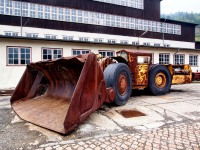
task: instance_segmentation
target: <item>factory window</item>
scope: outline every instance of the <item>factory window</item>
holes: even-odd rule
[[[28,4],[30,3],[22,2],[22,16],[25,17],[29,17],[29,11]]]
[[[121,40],[120,43],[123,44],[128,44],[128,40]]]
[[[78,10],[78,23],[82,23],[83,21],[83,11],[82,10]]]
[[[26,37],[29,37],[38,38],[39,34],[37,33],[26,33]]]
[[[46,33],[45,38],[50,39],[57,39],[57,35],[53,35],[47,34]]]
[[[30,17],[31,17],[35,18],[36,16],[36,4],[31,3],[30,6]]]
[[[89,38],[87,37],[79,37],[79,40],[82,41],[89,41]]]
[[[44,13],[43,5],[38,5],[38,18],[44,19],[42,18],[44,18],[43,11]]]
[[[70,9],[67,9],[66,7],[65,12],[65,20],[66,22],[70,22]]]
[[[4,0],[0,0],[0,14],[4,14],[4,7],[5,5]]]
[[[115,51],[103,50],[99,50],[99,54],[101,54],[102,58],[109,57],[113,57],[115,53],[113,52]]]
[[[30,58],[31,54],[31,48],[29,47],[7,47],[7,52],[8,58],[7,56],[8,60],[8,65],[23,65],[30,64],[31,60]]]
[[[103,39],[101,38],[94,38],[94,42],[97,42],[102,43],[103,41]]]
[[[133,41],[132,44],[135,45],[139,45],[139,42],[137,41]]]
[[[63,8],[59,8],[59,13],[58,20],[63,21],[64,19],[64,9]]]
[[[160,43],[154,43],[154,46],[159,47],[160,47]]]
[[[90,53],[90,50],[85,50],[77,49],[73,49],[72,51],[72,55],[78,55]]]
[[[18,32],[6,31],[5,30],[5,35],[8,36],[16,36],[14,37],[18,36]]]
[[[12,15],[12,1],[10,0],[6,0],[6,14],[8,15]]]
[[[72,36],[63,36],[63,39],[66,40],[73,40],[75,38]]]
[[[170,54],[162,53],[160,53],[159,56],[159,64],[169,64],[170,62]]]
[[[45,10],[45,19],[50,19],[50,8],[52,7],[48,6],[44,6]]]
[[[174,64],[177,65],[183,65],[185,62],[185,55],[183,54],[175,54],[174,57]]]
[[[52,7],[51,16],[52,14],[52,20],[57,20],[57,13],[58,15],[57,11],[57,7]]]
[[[20,16],[21,14],[21,5],[19,1],[14,1],[14,15],[16,16]]]
[[[192,66],[198,66],[198,55],[189,55],[189,64]]]
[[[76,22],[77,12],[77,10],[73,9],[71,9],[71,20],[72,22]]]
[[[144,42],[143,45],[148,46],[150,46],[150,43],[148,42]]]
[[[115,44],[116,42],[116,40],[110,39],[108,39],[108,43]]]
[[[55,59],[62,57],[63,53],[62,55],[63,51],[62,53],[63,50],[59,48],[42,48],[42,60],[44,61],[48,60]]]

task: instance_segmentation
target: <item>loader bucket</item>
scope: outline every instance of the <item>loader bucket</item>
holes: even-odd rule
[[[101,106],[105,100],[106,94],[106,90],[105,83],[102,71],[97,61],[96,55],[92,53],[73,57],[60,58],[60,59],[43,62],[32,63],[28,65],[22,77],[11,98],[11,103],[12,107],[17,114],[23,119],[34,124],[38,125],[63,134],[69,133],[73,129]]]

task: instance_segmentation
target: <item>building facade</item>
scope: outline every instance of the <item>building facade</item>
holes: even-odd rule
[[[101,53],[103,57],[110,56],[114,56],[116,50],[124,49],[139,50],[148,50],[154,54],[154,63],[158,63],[162,64],[166,63],[177,64],[190,64],[194,71],[199,69],[199,51],[195,49],[195,24],[188,23],[165,19],[160,19],[160,6],[161,0],[73,0],[53,0],[49,1],[37,0],[0,0],[0,52],[1,56],[0,63],[1,75],[0,88],[15,87],[25,68],[26,64],[38,61],[44,61],[49,59],[53,59],[65,56],[83,54],[91,52],[97,53]]]

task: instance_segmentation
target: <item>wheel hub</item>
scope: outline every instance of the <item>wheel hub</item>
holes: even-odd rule
[[[165,86],[167,82],[167,80],[165,74],[160,72],[160,73],[157,74],[155,78],[155,83],[158,88],[161,88],[165,87]]]
[[[127,83],[127,79],[125,75],[123,74],[121,74],[118,79],[118,90],[119,94],[123,96],[124,94],[125,96],[125,92],[126,94],[128,84]]]

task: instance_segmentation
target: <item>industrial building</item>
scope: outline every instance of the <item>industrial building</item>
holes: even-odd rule
[[[115,51],[122,49],[129,49],[135,51],[147,51],[153,53],[153,63],[168,64],[191,64],[193,71],[200,70],[199,66],[200,62],[199,58],[200,56],[199,43],[195,43],[195,24],[160,18],[160,6],[161,0],[55,0],[51,1],[37,0],[0,0],[0,72],[0,88],[8,88],[16,86],[26,67],[26,64],[33,62],[41,61],[74,55],[84,54],[89,52],[100,53],[103,57],[110,56],[115,56]]]

